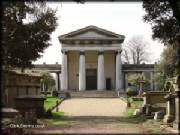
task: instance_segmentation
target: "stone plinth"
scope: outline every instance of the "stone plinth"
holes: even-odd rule
[[[20,96],[16,98],[15,97],[15,102],[16,110],[17,108],[20,112],[20,114],[21,112],[24,116],[25,112],[29,112],[30,110],[34,110],[37,116],[38,117],[42,116],[44,113],[44,102],[46,99],[46,98],[38,96]]]
[[[163,121],[166,123],[168,123],[173,122],[174,118],[175,108],[174,101],[174,97],[171,93],[167,95],[166,94],[165,98],[167,101],[167,107],[166,114]]]
[[[19,114],[19,111],[15,109],[11,108],[4,108],[6,107],[2,108],[1,112],[2,110],[2,118],[13,118]]]

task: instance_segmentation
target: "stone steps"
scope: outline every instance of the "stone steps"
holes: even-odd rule
[[[121,96],[125,96],[126,95],[125,92],[111,91],[100,91],[94,90],[82,91],[78,91],[66,90],[68,91],[64,91],[62,92],[67,92],[69,93],[71,97],[76,98],[76,97],[79,98],[117,98]]]

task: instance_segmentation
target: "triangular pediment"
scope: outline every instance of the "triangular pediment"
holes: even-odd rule
[[[71,35],[66,37],[77,38],[104,38],[109,37],[113,37],[115,36],[106,35],[108,34],[100,33],[99,32],[92,30],[88,30],[90,31],[84,31],[83,33],[79,33],[75,35]]]
[[[124,39],[124,36],[122,35],[117,34],[113,32],[109,31],[106,30],[95,26],[87,26],[87,27],[71,32],[67,34],[62,35],[58,38],[61,39],[93,39],[91,38],[102,39],[110,38],[117,39]]]

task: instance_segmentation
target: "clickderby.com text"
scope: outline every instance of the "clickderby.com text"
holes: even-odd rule
[[[22,124],[10,124],[9,127],[12,128],[45,128],[45,125],[34,125],[26,124],[28,125]]]

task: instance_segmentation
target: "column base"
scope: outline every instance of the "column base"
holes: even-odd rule
[[[85,89],[81,89],[81,90],[79,88],[79,91],[86,91]]]
[[[115,91],[124,91],[126,90],[120,89],[115,89]]]
[[[67,89],[62,89],[59,91],[67,91]]]
[[[96,91],[105,91],[103,88],[102,90],[100,89]]]
[[[180,122],[173,122],[173,128],[177,130],[179,130],[179,128]]]
[[[174,116],[172,115],[165,115],[163,121],[165,123],[169,123],[174,121]]]

